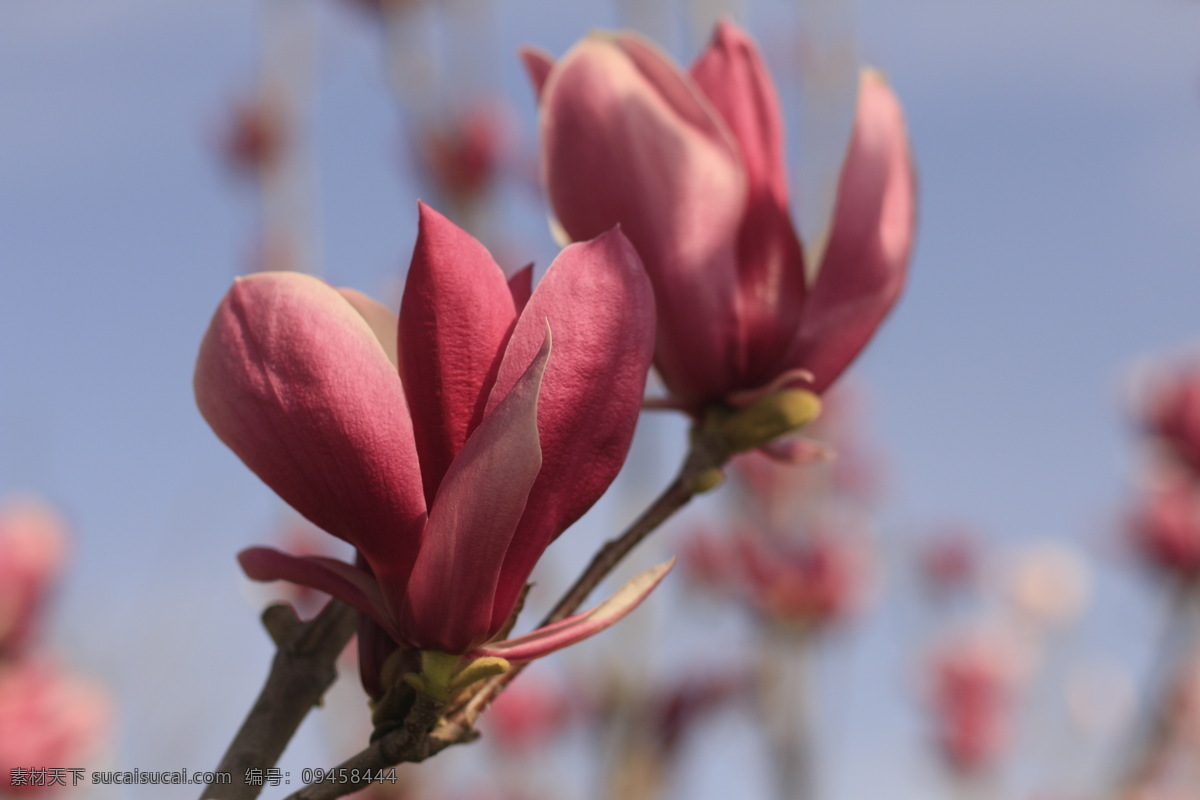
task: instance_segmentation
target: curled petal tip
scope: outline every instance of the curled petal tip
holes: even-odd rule
[[[479,648],[468,655],[472,657],[495,656],[511,662],[520,662],[534,660],[593,636],[619,621],[635,608],[653,591],[675,564],[677,558],[673,557],[668,561],[637,574],[625,584],[612,596],[594,608],[551,624],[523,636]]]

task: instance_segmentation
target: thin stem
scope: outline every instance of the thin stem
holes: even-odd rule
[[[1169,608],[1167,623],[1152,668],[1152,679],[1158,681],[1157,692],[1147,718],[1143,721],[1140,734],[1130,751],[1132,755],[1119,782],[1119,789],[1113,794],[1118,799],[1130,796],[1144,783],[1153,779],[1162,761],[1168,754],[1174,732],[1174,702],[1177,697],[1178,685],[1187,669],[1187,661],[1193,657],[1200,637],[1200,583],[1191,581],[1175,587]]]
[[[201,800],[254,800],[264,786],[246,783],[246,772],[251,769],[267,769],[273,767],[309,710],[318,703],[336,677],[335,661],[354,633],[358,612],[338,601],[332,599],[314,620],[303,623],[296,619],[290,607],[280,605],[272,606],[263,613],[263,621],[278,647],[269,675],[254,704],[216,769],[217,773],[229,773],[233,784],[209,784],[201,796]]]
[[[814,640],[811,632],[797,633],[771,629],[766,631],[762,649],[760,710],[765,719],[765,730],[769,732],[772,769],[774,773],[776,796],[785,800],[813,800],[816,796],[812,734],[813,694],[811,683],[813,679]]]

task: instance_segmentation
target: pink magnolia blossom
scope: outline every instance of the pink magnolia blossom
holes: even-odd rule
[[[1192,363],[1179,366],[1158,376],[1147,388],[1145,400],[1140,411],[1143,426],[1147,432],[1166,446],[1167,450],[1196,474],[1200,476],[1200,363]]]
[[[685,73],[648,42],[632,33],[592,34],[557,61],[529,49],[522,56],[540,97],[543,174],[557,223],[571,240],[588,239],[619,223],[637,249],[655,286],[658,317],[656,364],[676,404],[695,413],[714,403],[742,405],[768,391],[809,379],[810,390],[822,393],[861,351],[896,300],[905,282],[915,218],[915,180],[901,107],[880,73],[866,69],[860,79],[856,120],[840,178],[833,218],[819,262],[810,263],[790,218],[781,116],[774,87],[753,41],[734,24],[720,23],[710,46]]]
[[[1002,637],[976,634],[955,636],[941,645],[930,661],[930,701],[936,725],[936,737],[943,756],[955,770],[966,773],[985,771],[996,764],[1009,745],[1018,684],[1023,670],[1020,654]]]
[[[1147,486],[1137,508],[1129,516],[1127,526],[1133,545],[1149,563],[1166,574],[1189,582],[1200,577],[1200,484],[1185,471],[1178,468],[1160,465]]]
[[[33,501],[21,500],[8,502],[0,511],[0,655],[20,650],[25,646],[34,630],[44,601],[60,574],[67,554],[67,536],[64,522],[49,507]]]
[[[111,702],[106,692],[91,683],[66,675],[53,663],[41,660],[24,659],[0,666],[0,796],[50,794],[53,788],[36,785],[36,781],[20,771],[33,768],[62,767],[83,767],[108,736],[112,715]],[[68,772],[66,780],[69,787],[72,780]]]
[[[843,620],[857,608],[864,598],[867,580],[864,552],[856,541],[845,532],[817,528],[802,540],[786,542],[770,541],[762,534],[746,531],[739,537],[741,563],[746,575],[746,589],[751,606],[767,620],[802,624],[822,628]]]
[[[239,102],[232,107],[221,143],[222,153],[231,170],[245,177],[259,177],[264,173],[277,169],[289,144],[288,123],[281,99],[276,94],[266,93],[259,97]]]
[[[652,354],[653,294],[634,250],[618,230],[562,251],[533,293],[529,267],[509,282],[483,246],[435,211],[421,205],[419,234],[398,317],[357,291],[335,289],[314,278],[292,273],[262,273],[239,279],[221,303],[200,349],[195,381],[198,406],[216,433],[257,475],[314,524],[356,547],[357,565],[317,556],[293,556],[263,547],[242,552],[241,565],[254,580],[282,579],[323,590],[359,609],[397,645],[408,649],[527,660],[572,643],[612,623],[640,601],[665,573],[665,566],[642,574],[613,599],[590,611],[506,643],[489,643],[510,617],[534,564],[551,541],[593,504],[619,471],[629,447]]]
[[[504,107],[494,102],[478,102],[449,116],[439,124],[430,122],[420,133],[419,164],[441,195],[449,199],[458,207],[467,208],[485,193],[495,178],[507,144],[509,121]]]
[[[483,723],[490,736],[488,741],[507,752],[524,751],[528,752],[561,732],[577,711],[572,694],[554,680],[547,680],[545,675],[530,675],[509,685],[488,707]]]

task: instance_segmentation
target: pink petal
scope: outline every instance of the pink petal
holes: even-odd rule
[[[661,581],[674,565],[675,558],[639,573],[631,579],[615,594],[591,610],[577,614],[517,638],[477,648],[468,655],[474,657],[501,657],[513,662],[529,661],[544,656],[597,634],[620,620],[640,604]]]
[[[738,385],[743,389],[769,380],[778,369],[800,323],[805,290],[804,255],[790,218],[786,172],[783,153],[783,129],[777,96],[769,74],[753,41],[738,27],[724,20],[717,26],[712,43],[691,68],[691,75],[718,111],[738,142],[747,177],[748,193],[743,222],[737,238],[739,294],[740,339],[745,353]]]
[[[743,30],[728,21],[722,21],[716,26],[712,42],[691,67],[690,75],[721,116],[738,142],[751,191],[768,195],[779,205],[787,206],[788,186],[783,153],[784,144],[782,123],[776,90],[755,44]]]
[[[412,429],[402,387],[389,357],[368,324],[338,292],[317,279],[297,273],[261,273],[237,280],[219,307],[201,346],[195,373],[195,394],[200,411],[220,438],[271,488],[316,525],[356,546],[373,565],[388,564],[392,573],[407,575],[416,556],[425,513]]]
[[[398,320],[396,314],[379,302],[356,290],[348,288],[338,288],[337,290],[354,308],[371,328],[393,365],[398,367],[399,359],[397,350],[398,340]]]
[[[554,66],[554,60],[550,55],[539,49],[531,47],[521,47],[518,52],[530,80],[538,97],[540,98],[547,79]]]
[[[420,203],[419,232],[402,299],[400,316],[401,360],[405,392],[410,406],[423,479],[426,504],[431,505],[446,472],[470,433],[479,424],[490,386],[517,312],[504,274],[483,245],[432,208]]]
[[[737,273],[735,243],[745,210],[746,184],[740,157],[725,124],[693,82],[650,44],[633,35],[591,35],[571,50],[553,69],[543,89],[541,127],[543,169],[552,206],[563,229],[576,241],[593,238],[619,223],[639,253],[655,286],[658,311],[658,366],[672,392],[690,399],[718,397],[725,393],[738,367]]]
[[[550,332],[543,324],[544,343],[511,391],[489,412],[451,465],[432,506],[424,542],[407,586],[405,607],[400,619],[407,639],[421,648],[460,654],[493,636],[500,625],[493,625],[493,601],[506,551],[525,510],[527,498],[542,465],[538,436],[538,396],[551,348]]]
[[[823,392],[863,349],[898,297],[905,283],[915,224],[915,176],[902,109],[880,73],[865,69],[861,79],[856,123],[840,181],[830,240],[804,309],[804,320],[787,361],[789,366],[806,368],[816,376],[814,391]]]
[[[572,245],[560,253],[532,295],[513,332],[489,400],[489,410],[505,396],[541,344],[546,319],[554,331],[554,358],[546,372],[539,401],[538,418],[543,467],[531,493],[520,531],[509,548],[497,592],[492,625],[502,624],[539,557],[550,542],[594,503],[614,479],[626,457],[639,412],[654,344],[654,311],[650,284],[631,245],[618,230],[590,242]]]
[[[378,584],[373,577],[360,569],[335,559],[318,556],[293,556],[268,547],[252,547],[238,553],[238,561],[246,575],[253,580],[266,582],[282,580],[324,592],[350,605],[369,617],[392,636],[398,636],[395,625],[387,614],[385,603]]]

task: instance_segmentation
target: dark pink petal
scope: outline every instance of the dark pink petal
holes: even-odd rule
[[[524,309],[532,293],[532,280],[533,264],[530,263],[513,275],[508,282],[513,301],[518,314]]]
[[[544,344],[515,385],[472,434],[446,474],[431,509],[424,542],[406,589],[401,622],[406,639],[420,648],[460,654],[494,636],[499,626],[493,626],[493,601],[505,555],[526,507],[526,500],[542,465],[538,436],[538,395],[551,349],[550,332],[543,326]],[[387,576],[378,576],[387,585]]]
[[[773,376],[795,335],[801,319],[805,288],[804,255],[790,217],[783,147],[783,129],[775,87],[753,41],[733,23],[720,22],[710,45],[691,68],[691,75],[730,128],[740,148],[748,185],[745,215],[737,237],[740,339],[744,354],[738,387],[743,389],[759,385]]]
[[[271,488],[316,525],[356,546],[373,565],[388,564],[391,573],[407,575],[416,556],[425,515],[416,450],[403,389],[388,355],[363,317],[338,292],[317,279],[296,273],[261,273],[237,280],[218,308],[201,346],[194,378],[199,409],[219,437]]]
[[[400,354],[404,386],[412,415],[427,505],[431,505],[447,469],[480,419],[502,350],[518,314],[504,274],[483,245],[432,208],[420,203],[419,232],[400,307]]]
[[[389,617],[378,583],[363,570],[335,559],[319,556],[293,556],[268,547],[252,547],[238,553],[238,561],[246,575],[253,580],[266,582],[282,580],[324,592],[350,605],[369,617],[393,636],[397,636],[395,624]]]
[[[554,356],[546,371],[537,410],[543,467],[531,493],[520,529],[508,550],[496,597],[493,626],[502,625],[538,558],[553,539],[587,510],[608,487],[624,462],[637,420],[654,344],[654,311],[651,286],[631,245],[618,230],[590,242],[572,245],[561,252],[533,293],[514,330],[488,402],[491,410],[504,398],[540,346],[547,319],[554,333]]]
[[[554,66],[554,60],[549,54],[539,49],[531,47],[521,47],[518,52],[536,94],[540,98],[547,79]]]
[[[554,67],[543,89],[541,107],[542,166],[553,210],[566,234],[577,241],[593,238],[619,224],[638,251],[655,286],[658,314],[657,364],[671,391],[690,400],[722,397],[739,369],[736,240],[745,209],[746,185],[741,160],[728,129],[694,83],[649,43],[633,35],[608,36],[593,34],[576,46]]]
[[[690,75],[722,117],[739,145],[751,192],[769,195],[778,205],[787,206],[788,188],[783,152],[784,146],[783,129],[776,90],[755,44],[743,30],[728,21],[722,21],[716,26],[712,42],[691,67]]]
[[[384,305],[357,290],[340,287],[337,291],[350,303],[371,328],[393,365],[399,366],[399,358],[397,350],[398,340],[398,320],[396,315]]]
[[[915,176],[902,109],[880,72],[864,69],[860,84],[857,116],[847,157],[840,179],[830,238],[818,273],[805,304],[803,323],[787,360],[789,366],[807,369],[815,375],[813,391],[822,392],[833,382],[865,346],[895,302],[905,283],[915,224]]]
[[[501,657],[513,662],[531,661],[595,635],[619,621],[640,604],[661,581],[674,565],[676,559],[671,560],[637,574],[612,596],[596,607],[516,638],[477,648],[468,655],[474,657]]]

